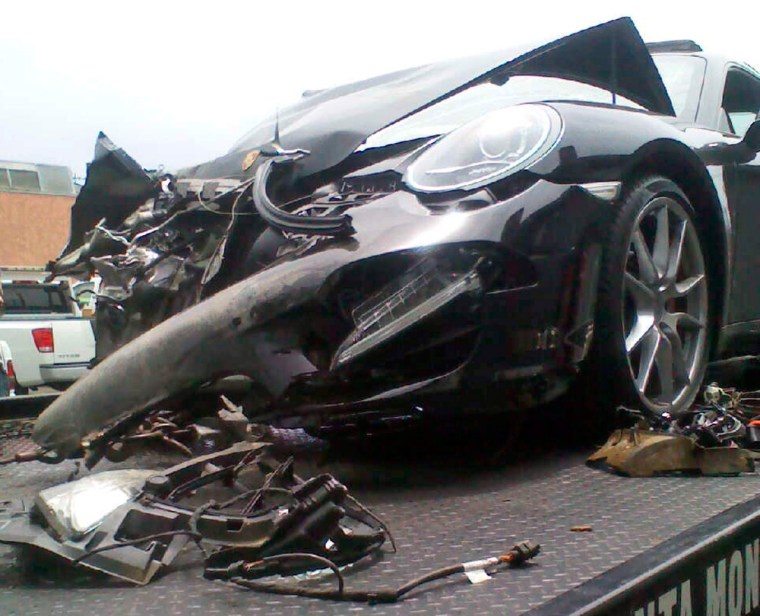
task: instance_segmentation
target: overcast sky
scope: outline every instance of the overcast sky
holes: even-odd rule
[[[311,0],[170,2],[131,0],[126,2],[42,1],[3,3],[0,54],[4,85],[0,99],[0,159],[69,165],[80,176],[91,157],[96,134],[102,130],[147,168],[163,165],[171,170],[221,155],[263,115],[301,95],[302,91],[335,85],[401,68],[562,35],[624,15],[632,16],[645,40],[693,38],[709,51],[717,51],[760,67],[760,7],[755,0],[732,4],[729,10],[716,12],[714,4],[641,0],[593,2],[500,1],[462,0],[456,2]]]

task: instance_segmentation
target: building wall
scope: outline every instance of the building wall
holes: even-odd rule
[[[68,241],[70,225],[70,211],[75,197],[7,192],[0,192],[0,268],[4,266],[43,266],[58,255]]]

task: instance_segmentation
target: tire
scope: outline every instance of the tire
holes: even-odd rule
[[[10,395],[10,381],[5,371],[0,368],[0,398],[7,397]]]
[[[710,299],[704,254],[692,207],[683,191],[671,180],[658,176],[647,176],[632,184],[625,192],[607,238],[601,262],[595,331],[591,367],[598,394],[597,407],[613,410],[619,405],[662,413],[677,413],[687,409],[693,402],[700,388],[706,367],[710,343]]]

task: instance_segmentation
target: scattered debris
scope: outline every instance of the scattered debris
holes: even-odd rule
[[[593,532],[593,530],[592,526],[588,525],[577,525],[579,526],[574,526],[570,528],[571,533],[572,532]]]
[[[683,472],[698,472],[704,475],[734,475],[744,472],[754,472],[754,462],[749,452],[740,448],[728,447],[704,448],[693,439],[687,436],[675,434],[666,434],[646,429],[634,428],[616,430],[602,447],[588,458],[589,464],[603,463],[615,471],[631,477],[648,477],[664,473]]]
[[[668,413],[659,414],[648,410],[619,409],[638,421],[634,428],[616,430],[602,447],[588,458],[590,464],[604,464],[616,471],[629,476],[642,477],[675,472],[700,473],[704,475],[732,475],[755,471],[754,457],[750,449],[760,450],[760,403],[760,392],[740,392],[734,389],[723,389],[714,384],[705,388],[704,397],[705,403],[675,417]]]
[[[379,552],[388,538],[395,553],[396,545],[386,525],[372,512],[353,498],[333,476],[325,474],[304,480],[294,474],[292,457],[281,463],[271,456],[269,443],[239,443],[222,451],[197,457],[162,472],[150,470],[120,470],[98,473],[42,490],[32,502],[22,500],[0,503],[0,543],[34,546],[70,562],[140,585],[150,582],[161,569],[171,564],[188,542],[194,542],[204,555],[204,578],[225,581],[256,591],[340,601],[387,603],[400,601],[410,592],[431,582],[462,573],[474,584],[486,581],[501,568],[520,566],[539,555],[540,546],[524,540],[503,555],[441,568],[398,587],[375,590],[346,590],[342,568]],[[319,588],[303,580],[313,581],[315,572],[326,571],[337,577],[337,588]]]
[[[8,419],[0,421],[0,466],[15,463],[45,459],[47,452],[43,449],[36,446],[31,439],[34,424],[34,420],[22,419]]]
[[[379,550],[390,535],[384,523],[347,493],[347,489],[328,473],[304,480],[295,475],[291,458],[281,463],[269,456],[266,443],[240,443],[227,450],[198,457],[163,471],[114,471],[94,475],[42,491],[33,502],[23,500],[0,503],[0,539],[2,543],[35,546],[71,562],[138,584],[148,583],[162,567],[170,564],[190,539],[203,551],[208,571],[229,567],[242,560],[248,562],[290,554],[307,554],[343,566]]]

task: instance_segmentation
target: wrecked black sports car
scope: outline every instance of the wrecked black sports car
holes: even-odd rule
[[[75,454],[86,435],[105,426],[122,425],[174,399],[188,406],[209,390],[230,394],[252,420],[325,431],[335,426],[366,426],[423,414],[470,413],[524,408],[561,395],[580,377],[589,380],[599,408],[625,403],[660,411],[685,409],[696,395],[708,360],[757,350],[756,322],[760,319],[756,235],[760,228],[760,122],[760,76],[748,67],[703,54],[694,43],[681,41],[647,48],[627,17],[543,45],[406,70],[329,90],[306,93],[301,101],[260,124],[223,156],[173,175],[148,173],[101,134],[86,182],[72,211],[71,240],[53,273],[102,277],[97,310],[97,365],[40,416],[33,435],[38,444],[63,456]]]

